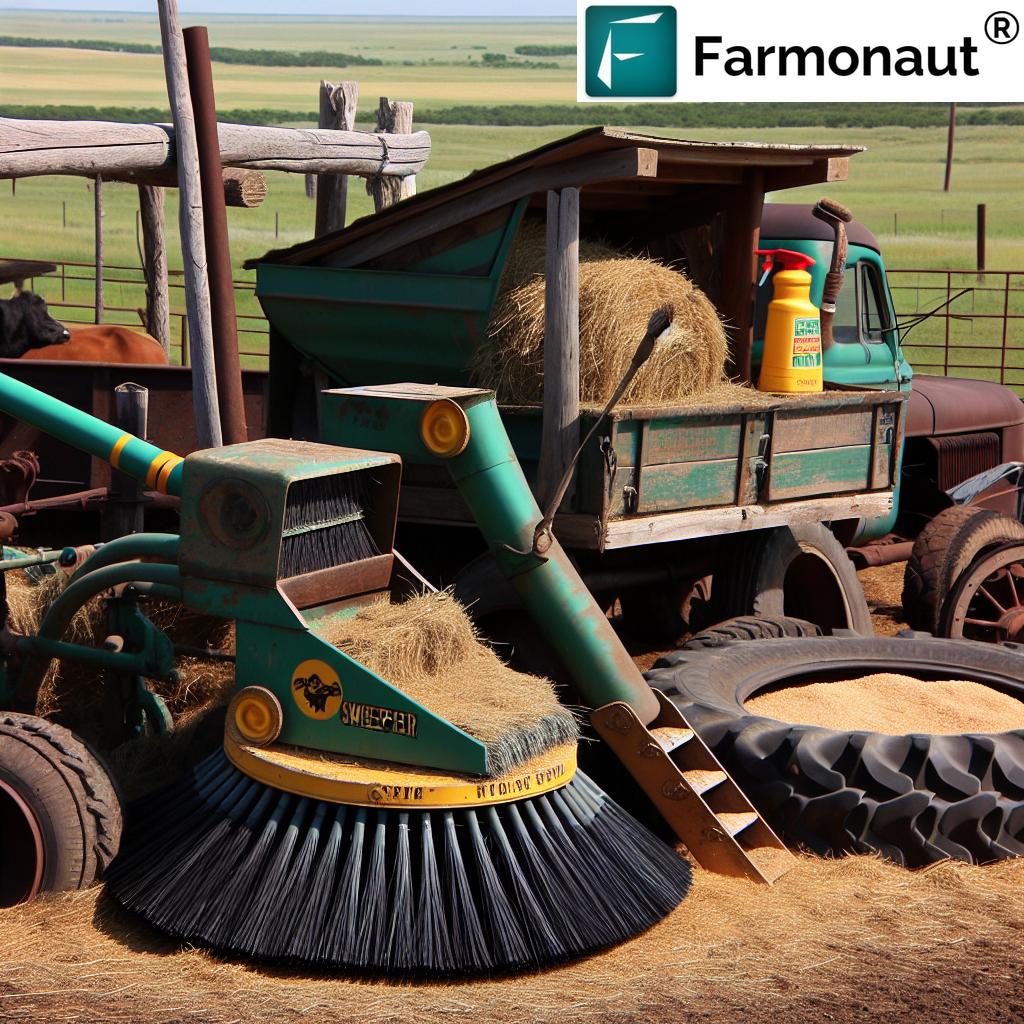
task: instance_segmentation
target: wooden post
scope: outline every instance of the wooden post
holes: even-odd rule
[[[352,131],[354,127],[358,100],[358,83],[347,81],[336,84],[321,80],[320,84],[319,103],[319,128]],[[346,175],[322,174],[317,176],[316,193],[315,236],[344,228],[346,215],[348,179]]]
[[[986,270],[986,240],[987,208],[986,204],[982,203],[977,205],[976,234],[976,260],[977,270],[980,272]]]
[[[162,187],[143,185],[138,187],[142,233],[143,261],[146,284],[146,328],[149,334],[160,342],[166,353],[170,354],[170,319],[168,269],[165,228],[165,193]]]
[[[949,193],[951,185],[951,177],[954,155],[956,120],[956,103],[950,103],[949,120],[947,139],[947,147],[944,182],[944,191]]]
[[[158,0],[158,6],[165,73],[175,133],[179,186],[179,225],[183,254],[186,300],[189,322],[193,391],[193,408],[199,445],[203,447],[221,446],[222,439],[216,381],[199,163],[192,105],[189,89],[182,31],[176,0]]]
[[[580,364],[579,320],[579,188],[564,188],[559,192],[552,190],[547,193],[545,276],[545,317],[542,443],[536,490],[539,504],[544,508],[553,495],[579,444]]]
[[[183,32],[189,87],[194,109],[203,207],[204,231],[208,263],[207,272],[213,326],[213,347],[220,421],[224,444],[238,444],[248,440],[240,362],[235,294],[216,115],[216,104],[207,29],[202,26],[191,26]]]
[[[719,308],[730,338],[731,365],[729,374],[744,382],[751,382],[751,354],[753,338],[753,316],[756,282],[757,258],[753,252],[758,248],[764,197],[764,176],[761,168],[745,172],[742,185],[738,187],[726,210],[722,287]]]
[[[95,266],[94,293],[94,322],[98,324],[102,323],[104,312],[104,221],[102,175],[96,175],[94,181],[94,262]]]
[[[366,190],[373,198],[375,210],[379,211],[393,205],[402,199],[416,194],[415,176],[399,178],[383,173],[375,176],[367,180]],[[391,101],[386,97],[380,97],[375,131],[379,134],[386,133],[410,133],[412,129],[413,115],[413,106],[412,102]]]

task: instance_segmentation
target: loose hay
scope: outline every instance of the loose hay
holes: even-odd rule
[[[1007,861],[981,868],[950,862],[914,873],[869,856],[825,861],[801,855],[794,870],[770,888],[697,870],[692,894],[674,913],[645,935],[586,960],[512,979],[481,979],[463,983],[425,979],[413,984],[274,969],[223,960],[201,950],[180,948],[152,932],[94,889],[0,912],[0,1019],[58,1022],[240,1022],[345,1020],[349,1024],[432,1024],[509,1022],[670,1024],[690,1020],[708,1024],[806,1024],[811,1021],[936,1024],[958,1021],[1020,1021],[1024,1016],[1020,979],[1024,901],[1024,861]]]
[[[787,722],[843,731],[863,730],[891,735],[923,734],[995,733],[1024,728],[1024,702],[979,683],[962,680],[929,681],[892,673],[879,673],[856,679],[803,684],[770,691],[747,700],[744,705],[751,713]]]
[[[315,627],[323,637],[431,711],[453,723],[487,745],[487,764],[491,774],[501,773],[557,744],[575,741],[580,733],[574,715],[559,703],[549,680],[515,671],[501,661],[491,649],[479,641],[473,625],[460,604],[444,591],[417,596],[401,603],[375,602],[350,618],[332,618]]]
[[[628,367],[653,310],[668,303],[674,310],[672,325],[623,396],[623,403],[668,402],[704,393],[723,380],[728,351],[725,333],[713,304],[679,271],[647,258],[625,256],[602,243],[581,241],[579,293],[581,401],[602,403],[609,398]],[[478,349],[470,372],[474,384],[495,389],[500,403],[533,404],[542,401],[544,323],[543,226],[527,220],[515,242],[488,330],[489,341]]]

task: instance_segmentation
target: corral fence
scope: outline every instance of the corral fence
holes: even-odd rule
[[[904,347],[909,361],[919,372],[984,379],[1006,384],[1024,397],[1024,270],[943,270],[900,268],[887,270],[899,324],[906,325],[929,313],[904,334]]]
[[[56,265],[56,272],[26,281],[25,287],[42,295],[55,318],[67,323],[95,323],[95,264],[83,262],[48,260]],[[144,271],[139,267],[104,264],[103,281],[105,295],[103,324],[117,324],[143,329],[146,303]],[[243,368],[266,369],[270,329],[255,297],[255,274],[235,281],[239,345]],[[173,364],[190,365],[188,316],[185,310],[183,270],[169,270],[169,281],[171,333],[170,360]]]
[[[906,325],[930,312],[904,335],[904,344],[908,359],[918,372],[983,379],[1005,384],[1024,397],[1024,270],[946,270],[899,268],[887,270],[899,324]],[[95,319],[95,266],[90,263],[54,260],[57,272],[37,278],[27,285],[44,296],[58,319],[74,323],[93,323]],[[105,307],[104,322],[141,328],[145,306],[145,283],[142,268],[107,264],[104,268]],[[255,297],[255,274],[235,280],[239,340],[243,367],[255,369],[267,368],[269,328]],[[184,308],[184,280],[182,271],[171,270],[169,283],[171,298],[171,362],[189,365],[189,320]]]

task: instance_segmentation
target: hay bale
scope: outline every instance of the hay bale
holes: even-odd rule
[[[580,354],[581,402],[606,402],[625,372],[654,308],[668,304],[675,310],[671,326],[627,391],[623,403],[674,402],[706,392],[723,380],[728,348],[725,333],[713,304],[681,272],[646,257],[627,257],[602,242],[580,241]],[[500,402],[507,404],[538,404],[543,398],[544,283],[543,271],[544,253],[543,227],[527,220],[513,246],[489,326],[488,341],[477,350],[470,368],[472,383],[496,390]]]
[[[401,603],[390,603],[386,598],[368,605],[352,617],[326,620],[315,627],[322,637],[432,711],[486,744],[489,774],[499,774],[558,744],[577,740],[580,731],[574,715],[560,704],[548,680],[515,671],[501,661],[490,648],[481,643],[465,610],[450,594],[444,591],[415,597]]]

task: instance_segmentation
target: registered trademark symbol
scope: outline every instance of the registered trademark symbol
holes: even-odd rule
[[[988,39],[992,42],[998,44],[1008,44],[1016,39],[1020,28],[1019,21],[1015,15],[1007,11],[998,11],[989,15],[985,23],[985,32]]]

